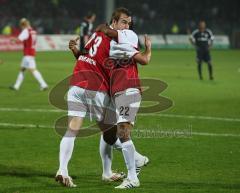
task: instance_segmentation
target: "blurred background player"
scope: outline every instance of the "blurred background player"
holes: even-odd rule
[[[92,12],[90,12],[84,17],[84,21],[81,23],[80,30],[80,51],[83,52],[84,48],[84,46],[88,41],[91,35],[92,35],[93,25],[94,22],[96,18],[96,14]]]
[[[207,63],[208,64],[209,78],[211,80],[213,80],[213,71],[211,62],[210,49],[213,43],[214,36],[213,35],[211,31],[211,30],[208,29],[207,30],[205,21],[201,21],[200,20],[198,29],[194,30],[190,38],[190,42],[195,46],[196,50],[197,57],[198,71],[199,77],[201,81],[203,79],[202,72],[202,63],[203,61]]]
[[[24,73],[26,69],[28,69],[40,84],[40,90],[45,90],[49,87],[48,86],[42,77],[41,73],[36,69],[35,55],[36,51],[35,49],[37,37],[37,32],[34,30],[32,28],[29,21],[25,18],[20,19],[20,26],[22,30],[18,37],[17,38],[13,38],[12,41],[19,41],[23,42],[24,48],[23,47],[23,52],[24,56],[22,60],[21,65],[20,71],[17,77],[17,79],[14,85],[9,88],[18,91],[24,79]]]

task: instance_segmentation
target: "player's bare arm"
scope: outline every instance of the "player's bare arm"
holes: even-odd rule
[[[83,41],[84,45],[86,45],[87,41],[88,43],[89,37],[90,36],[86,35],[84,37],[84,43]]]
[[[145,47],[145,51],[137,54],[133,57],[135,61],[141,64],[142,65],[146,65],[150,62],[151,56],[151,42],[150,38],[146,35],[144,37]]]
[[[211,49],[213,45],[213,40],[210,40],[209,42],[208,49]]]
[[[189,36],[190,34],[189,39],[190,43],[195,47],[196,47],[196,43],[194,37],[194,35],[189,32],[191,31],[188,31]],[[193,31],[193,33],[194,33],[194,32]]]
[[[195,46],[195,42],[193,40],[191,36],[189,39],[189,40],[192,45]]]
[[[20,40],[16,37],[11,37],[10,40],[11,43],[15,43],[20,42],[22,41]]]
[[[108,25],[104,24],[100,24],[96,29],[95,31],[100,32],[102,32],[106,35],[112,38],[117,39],[118,35],[118,34],[117,30],[111,29]]]

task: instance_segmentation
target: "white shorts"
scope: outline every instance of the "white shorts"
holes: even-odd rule
[[[140,105],[141,101],[141,94],[138,88],[130,88],[123,91],[119,92],[114,95],[113,100],[114,98],[115,111],[117,115],[117,123],[125,122],[129,122],[134,125],[134,122],[136,118]]]
[[[68,107],[68,116],[75,116],[84,118],[88,115],[92,121],[92,117],[97,119],[97,121],[101,121],[104,117],[106,108],[108,107],[110,100],[109,95],[105,92],[96,91],[88,90],[81,88],[77,86],[72,86],[69,90],[67,95]]]
[[[33,56],[24,56],[21,63],[21,67],[23,67],[29,69],[35,69],[36,67],[35,57]]]

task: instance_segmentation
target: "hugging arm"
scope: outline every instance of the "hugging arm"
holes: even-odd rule
[[[134,60],[142,65],[146,65],[150,62],[151,56],[151,42],[150,38],[146,35],[144,36],[145,40],[145,48],[144,52],[140,52],[136,54],[133,56]],[[118,31],[110,28],[110,27],[105,24],[100,24],[96,29],[97,32],[102,32],[108,36],[115,39],[116,40],[118,40]]]
[[[95,30],[97,32],[102,32],[108,36],[115,39],[116,41],[118,37],[118,33],[117,30],[111,29],[108,25],[104,24],[100,24]]]

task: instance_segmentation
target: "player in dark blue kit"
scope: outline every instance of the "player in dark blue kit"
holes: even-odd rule
[[[200,20],[198,29],[192,32],[192,34],[190,38],[190,42],[195,46],[197,55],[198,72],[200,80],[204,79],[203,78],[202,73],[202,62],[206,62],[208,64],[209,78],[211,80],[213,80],[213,70],[211,60],[210,49],[213,43],[214,36],[213,35],[211,31],[211,30],[208,29],[207,30],[205,21],[201,21]]]
[[[90,12],[84,17],[84,21],[81,23],[80,30],[80,47],[79,47],[81,52],[84,52],[84,47],[85,45],[88,41],[93,32],[93,22],[94,22],[96,18],[96,14],[92,12]]]

